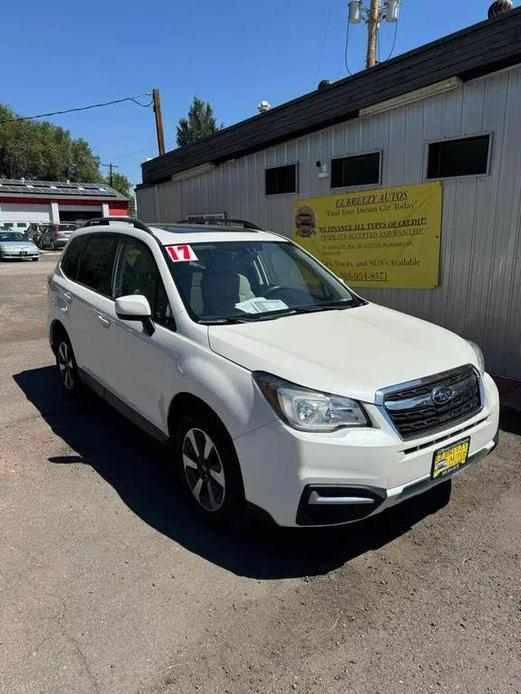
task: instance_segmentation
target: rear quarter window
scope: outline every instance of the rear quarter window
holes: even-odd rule
[[[60,265],[62,271],[66,277],[74,281],[77,280],[80,261],[88,241],[89,237],[84,235],[74,239],[72,239],[64,252]]]

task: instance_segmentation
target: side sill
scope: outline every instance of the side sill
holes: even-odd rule
[[[157,427],[125,403],[106,388],[100,384],[97,380],[83,370],[78,368],[79,375],[83,383],[130,421],[155,439],[164,444],[168,442],[168,436]]]

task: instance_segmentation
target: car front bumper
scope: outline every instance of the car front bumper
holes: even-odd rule
[[[472,465],[493,450],[497,436],[499,415],[499,395],[493,380],[486,373],[483,380],[483,407],[480,412],[463,422],[431,435],[408,441],[403,441],[386,419],[380,408],[375,405],[364,404],[374,424],[372,428],[346,429],[328,434],[296,431],[277,420],[234,440],[241,467],[247,501],[264,510],[281,526],[334,525],[360,520],[423,492],[447,479],[449,474],[432,481],[431,471],[434,452],[470,436],[468,461],[452,474]]]
[[[4,260],[12,259],[16,259],[20,260],[38,258],[39,256],[39,252],[27,252],[23,254],[19,252],[0,251],[0,258]]]

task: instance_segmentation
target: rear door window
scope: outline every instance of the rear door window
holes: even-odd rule
[[[105,296],[110,296],[110,292],[112,273],[116,249],[119,241],[115,235],[107,234],[94,234],[87,237],[88,241],[83,256],[80,260],[77,279],[78,282]]]

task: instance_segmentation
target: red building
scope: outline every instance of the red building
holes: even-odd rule
[[[4,179],[0,179],[0,226],[7,226],[22,229],[32,222],[38,223],[79,221],[107,215],[128,215],[128,199],[105,183],[78,183]]]

